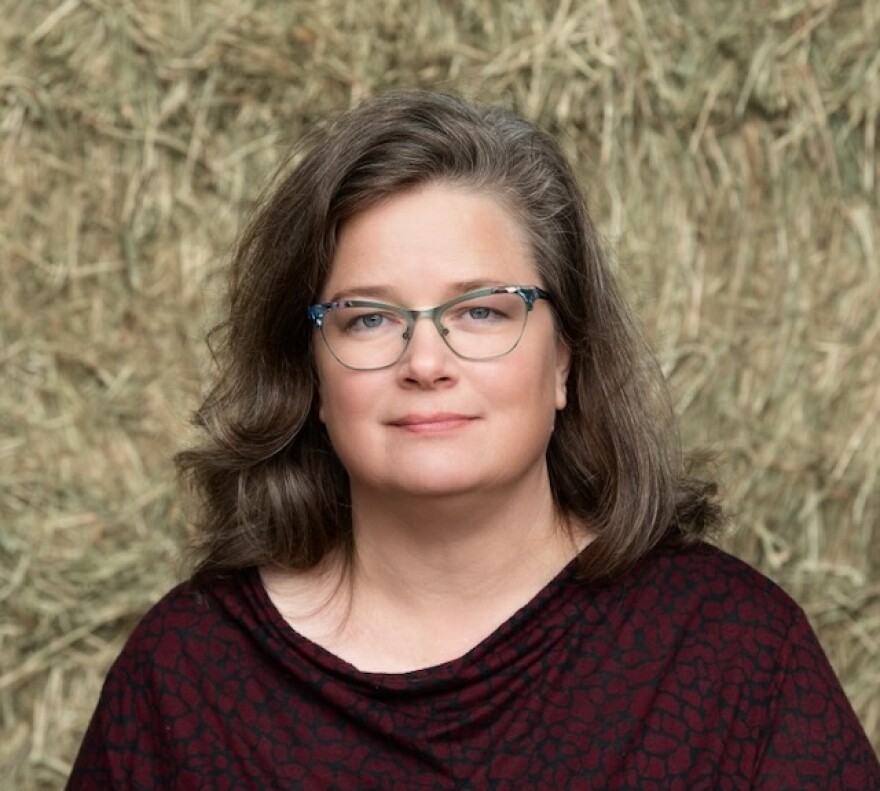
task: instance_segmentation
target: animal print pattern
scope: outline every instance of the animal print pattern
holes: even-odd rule
[[[786,594],[747,565],[702,544],[692,549],[658,549],[624,577],[603,586],[580,583],[573,563],[499,629],[459,659],[432,668],[401,674],[363,673],[294,632],[272,604],[253,568],[197,591],[187,583],[170,592],[140,623],[112,668],[68,784],[69,791],[125,789],[633,789],[640,790],[806,789],[868,791],[880,790],[880,766],[802,611]]]

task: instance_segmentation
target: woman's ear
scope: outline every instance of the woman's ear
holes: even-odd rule
[[[322,424],[326,423],[322,396],[321,391],[320,380],[317,380],[315,385],[314,400],[317,408],[316,413],[319,420]]]
[[[567,403],[567,388],[566,386],[571,364],[571,351],[569,347],[561,338],[557,338],[556,355],[555,384],[556,408],[558,412],[564,409]]]

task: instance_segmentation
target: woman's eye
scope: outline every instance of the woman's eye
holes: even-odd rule
[[[370,314],[360,318],[360,323],[366,328],[375,328],[381,325],[384,317],[379,314]]]
[[[389,329],[394,323],[394,317],[390,314],[378,312],[365,313],[351,317],[345,324],[344,331],[353,333],[383,330]]]
[[[495,312],[488,308],[484,307],[476,307],[472,308],[469,308],[467,312],[468,317],[475,320],[483,321],[492,317]]]
[[[458,314],[458,320],[483,324],[486,323],[496,323],[504,320],[509,317],[502,311],[497,308],[482,305],[464,307]]]

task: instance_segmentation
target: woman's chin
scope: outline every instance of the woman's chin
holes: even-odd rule
[[[469,494],[484,487],[485,482],[474,477],[461,475],[461,471],[453,475],[433,475],[425,474],[411,475],[389,482],[388,489],[397,496],[404,496],[428,498],[439,498],[459,496]]]

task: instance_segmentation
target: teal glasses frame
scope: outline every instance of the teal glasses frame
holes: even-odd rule
[[[552,302],[551,295],[539,286],[510,285],[487,287],[468,292],[432,308],[417,310],[369,300],[344,300],[314,304],[308,307],[308,318],[314,329],[321,332],[325,342],[333,355],[343,366],[357,370],[378,370],[395,365],[404,355],[415,330],[416,322],[422,318],[430,318],[437,331],[448,347],[455,355],[463,359],[476,360],[494,359],[510,353],[518,344],[524,330],[528,314],[533,308],[537,300],[542,299]],[[449,330],[441,323],[441,317],[444,312],[460,303],[496,294],[517,294],[526,305],[526,314],[520,334],[510,348],[504,352],[484,357],[470,357],[459,353],[448,341]],[[324,317],[330,312],[342,308],[360,308],[375,309],[390,312],[401,317],[407,326],[402,335],[404,342],[399,354],[393,361],[377,366],[363,367],[353,366],[340,359],[323,332]]]

